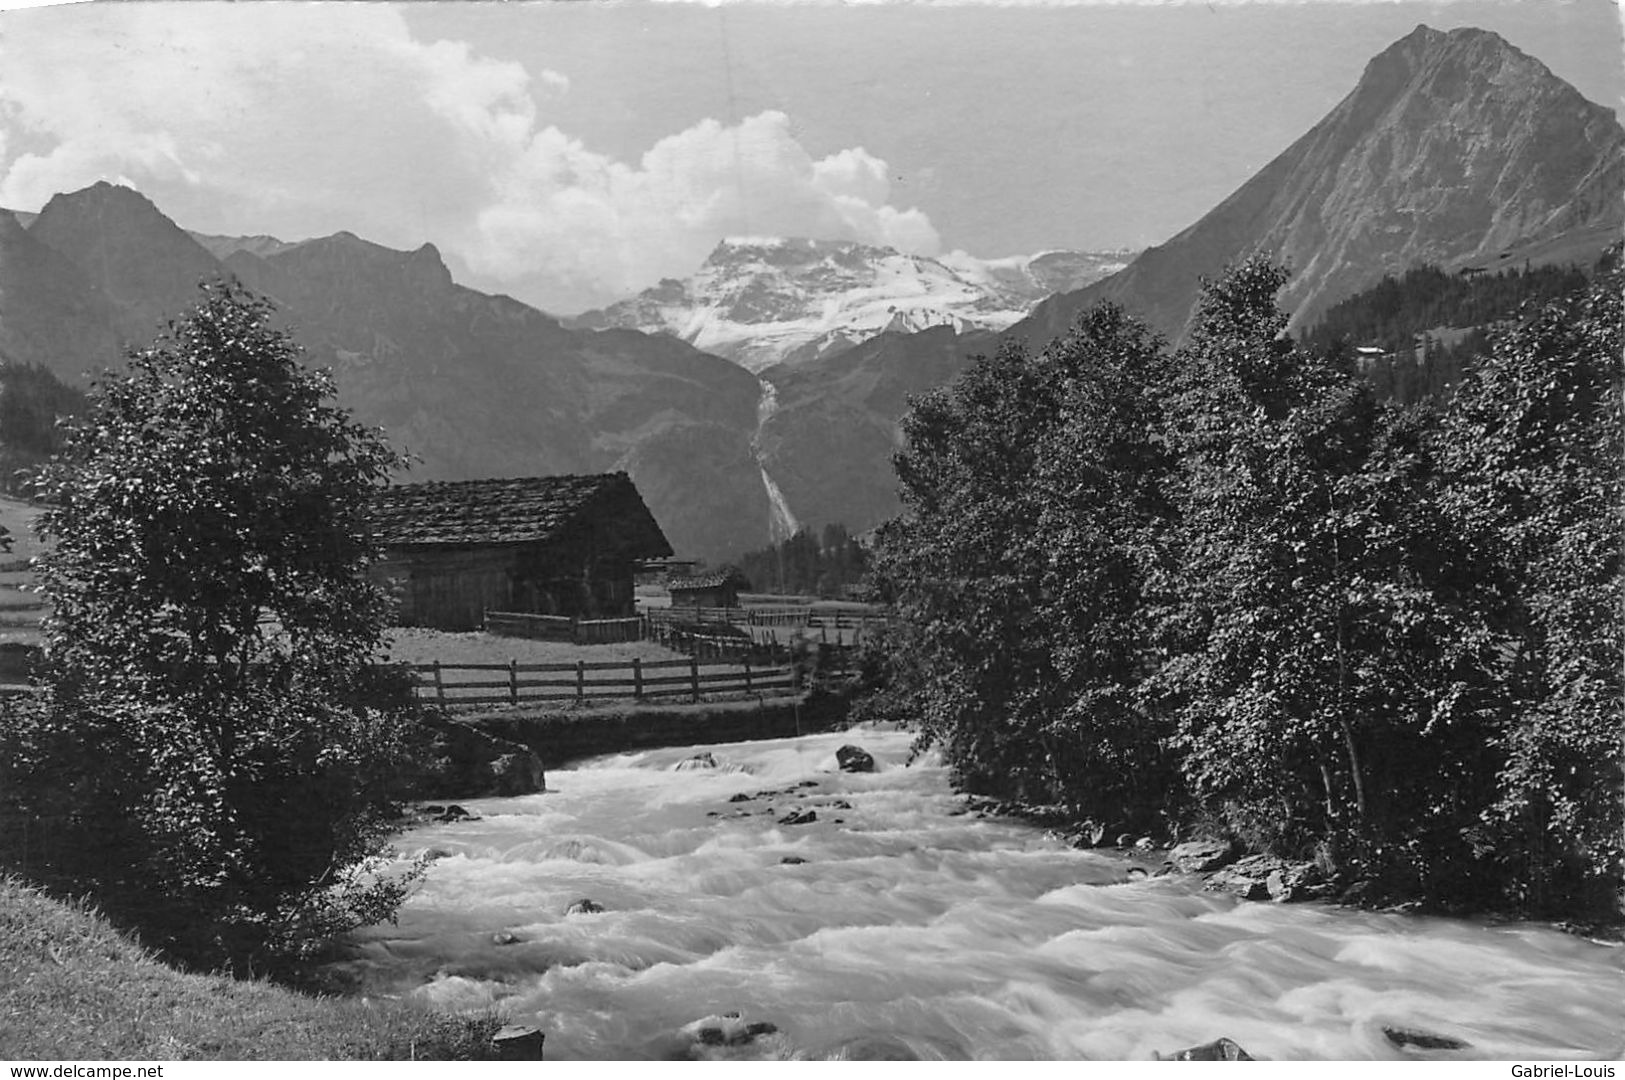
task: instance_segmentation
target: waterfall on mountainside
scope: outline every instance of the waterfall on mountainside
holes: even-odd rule
[[[761,433],[768,419],[776,412],[778,407],[776,387],[765,379],[758,379],[763,391],[758,406],[758,424],[756,436],[752,439],[752,446],[769,502],[769,532],[771,540],[776,543],[788,539],[796,533],[800,526],[777,484],[767,470],[760,444]]]

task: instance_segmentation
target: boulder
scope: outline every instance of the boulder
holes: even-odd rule
[[[1175,869],[1184,873],[1205,873],[1215,871],[1235,861],[1239,855],[1234,842],[1229,840],[1200,840],[1179,844],[1170,850],[1168,858]]]
[[[1329,888],[1320,870],[1313,863],[1289,861],[1273,855],[1253,855],[1241,859],[1213,873],[1204,887],[1229,891],[1247,900],[1271,899],[1280,902],[1318,898],[1327,895]]]
[[[1454,1037],[1442,1035],[1416,1029],[1383,1026],[1382,1031],[1387,1040],[1395,1046],[1401,1048],[1413,1048],[1423,1050],[1460,1050],[1470,1048],[1470,1043]]]
[[[522,939],[517,935],[509,931],[498,931],[491,936],[491,944],[498,946],[505,946],[519,943]]]
[[[434,799],[531,795],[545,790],[545,775],[541,759],[525,744],[492,735],[469,724],[433,713],[426,716],[415,738],[422,740],[414,757],[417,764],[406,780],[409,797]]]
[[[1089,848],[1100,847],[1105,843],[1107,827],[1103,824],[1085,820],[1068,829],[1061,838],[1073,848]]]
[[[792,812],[778,820],[779,825],[799,825],[811,823],[817,820],[817,813],[809,808]]]
[[[1222,1037],[1214,1041],[1185,1049],[1169,1055],[1155,1054],[1156,1060],[1181,1061],[1251,1061],[1255,1059],[1238,1044],[1227,1037]]]
[[[491,1041],[493,1056],[498,1061],[540,1061],[543,1057],[544,1034],[537,1028],[526,1025],[506,1025],[498,1030]]]
[[[729,802],[734,803],[744,802],[753,800],[755,796],[741,792],[730,797]]]
[[[711,752],[702,752],[678,762],[673,767],[675,771],[687,771],[699,769],[713,769],[718,768],[718,763]]]
[[[491,794],[499,796],[514,796],[531,794],[543,791],[545,787],[545,774],[541,762],[533,752],[526,751],[501,754],[489,764]]]
[[[851,772],[875,772],[875,762],[872,756],[866,751],[856,745],[844,745],[835,752],[840,771]]]
[[[567,916],[604,913],[606,910],[603,905],[589,898],[584,898],[571,903],[565,910],[563,915]]]
[[[776,1025],[770,1022],[745,1022],[739,1012],[732,1011],[724,1014],[708,1016],[692,1022],[681,1029],[681,1033],[700,1045],[715,1047],[726,1046],[735,1047],[750,1043],[762,1036],[778,1032]]]

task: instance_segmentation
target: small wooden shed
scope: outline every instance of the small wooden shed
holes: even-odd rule
[[[740,588],[746,583],[736,569],[727,572],[669,580],[667,587],[673,607],[737,607]]]
[[[666,538],[626,472],[409,484],[382,489],[374,503],[373,528],[386,553],[373,570],[395,598],[397,624],[458,630],[479,629],[488,610],[600,618],[634,615],[633,570],[640,561],[674,554]]]

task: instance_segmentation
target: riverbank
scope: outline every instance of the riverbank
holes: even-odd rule
[[[830,730],[847,722],[848,698],[844,694],[814,689],[794,696],[683,704],[629,703],[591,707],[519,707],[459,714],[455,719],[490,735],[529,748],[548,770],[592,756],[666,747],[784,738]]]
[[[168,966],[85,905],[58,901],[13,879],[0,877],[0,1060],[480,1060],[486,1058],[492,1035],[501,1024],[494,1014],[456,1017],[401,1003],[307,996],[266,982],[187,973]]]
[[[966,793],[963,812],[980,817],[1005,817],[1038,826],[1074,848],[1116,855],[1131,862],[1130,873],[1142,876],[1192,875],[1202,880],[1204,889],[1229,893],[1243,900],[1279,903],[1320,901],[1351,909],[1405,915],[1477,918],[1556,929],[1600,944],[1625,945],[1625,912],[1568,919],[1538,920],[1503,911],[1455,909],[1385,890],[1374,880],[1323,867],[1310,860],[1295,860],[1247,849],[1237,841],[1207,838],[1170,844],[1132,833],[1115,833],[1093,821],[1081,819],[1062,806],[1022,802]]]

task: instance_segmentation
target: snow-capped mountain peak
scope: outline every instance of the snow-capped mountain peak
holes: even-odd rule
[[[800,363],[844,348],[883,332],[914,332],[934,326],[997,330],[1016,322],[1042,298],[1105,276],[1128,262],[1128,253],[1051,252],[984,261],[959,251],[937,259],[855,242],[773,237],[733,237],[722,240],[695,274],[684,280],[667,279],[634,297],[570,320],[576,327],[598,329],[617,327],[672,334],[703,350],[731,359],[754,372],[779,363]]]

